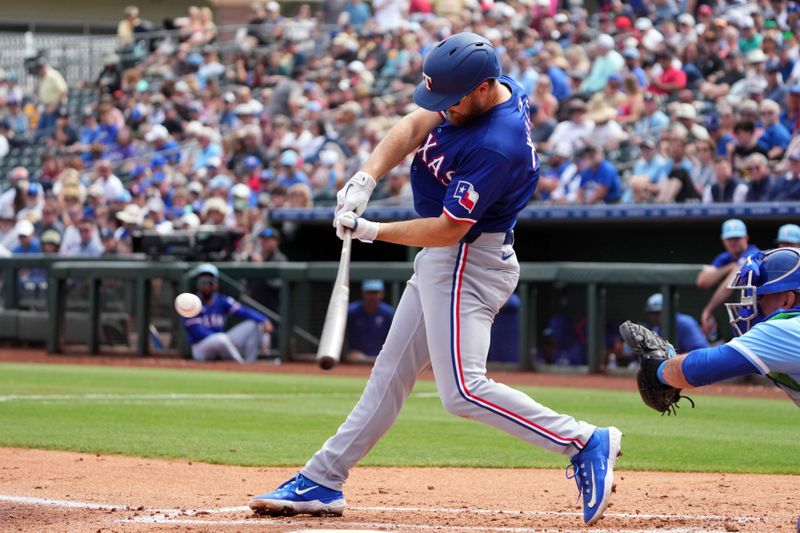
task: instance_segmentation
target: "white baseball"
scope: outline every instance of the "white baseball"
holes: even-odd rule
[[[175,310],[180,315],[186,318],[191,318],[197,316],[202,310],[202,303],[200,299],[197,295],[190,293],[182,293],[177,296],[174,303]]]

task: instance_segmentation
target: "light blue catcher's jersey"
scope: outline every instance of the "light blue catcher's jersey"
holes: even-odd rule
[[[800,313],[793,312],[776,315],[768,320],[758,324],[741,336],[733,339],[728,344],[757,367],[760,373],[770,378],[776,386],[784,390],[795,403],[800,407]]]

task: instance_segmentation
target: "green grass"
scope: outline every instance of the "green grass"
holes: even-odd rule
[[[173,458],[237,465],[302,465],[344,419],[360,395],[365,380],[341,377],[57,365],[0,364],[0,445]],[[677,417],[663,417],[643,406],[636,393],[612,391],[537,387],[521,389],[544,405],[599,425],[615,424],[625,432],[620,469],[776,473],[800,474],[800,465],[796,460],[800,429],[797,407],[791,401],[698,396],[696,410],[684,405]],[[451,416],[442,409],[432,382],[419,382],[396,424],[361,463],[365,465],[410,466],[565,467],[564,458],[528,445],[490,427]],[[254,398],[163,398],[167,394],[260,395]]]

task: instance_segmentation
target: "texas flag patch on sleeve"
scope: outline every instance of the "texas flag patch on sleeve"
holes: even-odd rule
[[[459,181],[453,195],[454,197],[459,199],[459,204],[471,213],[477,203],[479,198],[479,194],[471,183],[466,181]]]

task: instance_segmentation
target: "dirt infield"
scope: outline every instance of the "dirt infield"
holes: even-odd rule
[[[256,518],[244,505],[250,496],[269,490],[295,473],[293,468],[251,468],[53,451],[0,448],[0,531],[20,532],[179,531],[261,531],[280,532],[329,529],[368,531],[471,531],[502,532],[545,531],[574,532],[590,530],[582,524],[576,486],[561,470],[508,469],[355,468],[345,490],[349,506],[342,518]],[[771,532],[794,533],[800,508],[800,476],[626,472],[623,456],[617,478],[618,486],[607,514],[591,531]],[[227,363],[207,364],[149,358],[73,357],[49,356],[39,351],[0,350],[0,360],[45,363],[84,363],[112,365],[243,370],[241,366]],[[561,376],[490,372],[491,377],[510,384],[596,387],[633,390],[632,378]],[[781,392],[759,386],[726,385],[702,391],[708,393],[781,398]],[[251,371],[321,373],[313,366],[296,364],[277,366],[267,363],[248,367]],[[369,368],[343,365],[332,372],[336,375],[367,376]]]
[[[350,506],[342,518],[257,518],[243,506],[249,496],[271,489],[294,473],[292,468],[249,468],[38,450],[0,449],[0,530],[32,532],[97,531],[243,531],[258,530],[279,532],[315,529],[520,532],[525,531],[583,531],[575,485],[557,470],[355,468],[345,491]],[[645,473],[620,471],[617,491],[604,518],[592,529],[603,531],[751,531],[792,533],[800,504],[800,477],[758,475]]]

